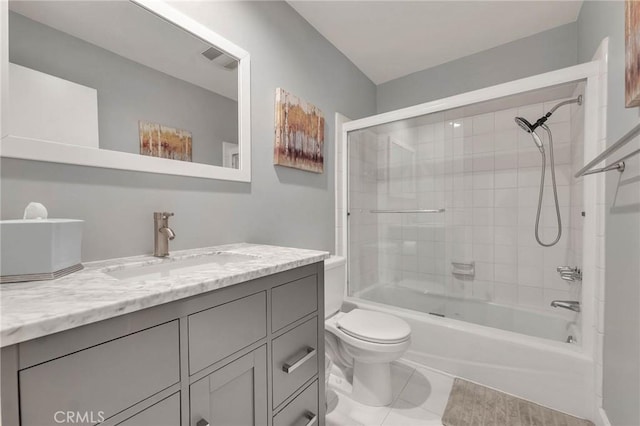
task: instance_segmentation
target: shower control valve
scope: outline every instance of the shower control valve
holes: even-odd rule
[[[574,282],[575,281],[582,281],[582,272],[578,267],[560,266],[556,268],[562,279],[568,281]]]

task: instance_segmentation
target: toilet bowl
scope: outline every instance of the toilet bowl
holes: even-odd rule
[[[354,400],[369,406],[386,406],[392,402],[390,363],[403,355],[409,347],[411,330],[408,324],[400,318],[384,313],[359,309],[354,309],[349,312],[340,312],[344,295],[346,279],[344,258],[332,257],[325,261],[325,337],[327,356],[337,365],[343,368],[353,368],[352,396]]]

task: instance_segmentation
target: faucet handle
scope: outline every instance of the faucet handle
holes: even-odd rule
[[[159,219],[166,219],[169,217],[174,216],[174,213],[170,212],[154,212],[154,218]]]

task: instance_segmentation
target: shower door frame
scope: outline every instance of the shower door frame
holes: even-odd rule
[[[444,111],[469,105],[574,82],[584,82],[584,163],[594,157],[604,148],[605,143],[604,136],[600,136],[599,112],[605,95],[602,91],[601,74],[606,73],[606,61],[595,60],[589,62],[469,92],[355,120],[349,121],[343,116],[336,116],[336,140],[338,145],[336,149],[337,173],[343,177],[336,180],[336,224],[341,223],[341,227],[336,229],[336,253],[348,257],[348,236],[349,230],[348,217],[348,191],[349,185],[348,156],[348,133],[354,131],[392,122]],[[585,211],[596,213],[586,215],[583,230],[583,266],[581,328],[582,342],[578,350],[593,361],[595,353],[596,302],[597,255],[599,242],[597,232],[597,216],[604,213],[603,200],[597,200],[598,178],[592,179],[587,178],[583,180],[584,202]],[[348,283],[345,287],[345,301],[355,302],[361,299],[349,296]],[[347,280],[350,274],[350,265],[347,258]]]

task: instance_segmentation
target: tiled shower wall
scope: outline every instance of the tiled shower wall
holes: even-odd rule
[[[564,231],[560,242],[552,248],[542,248],[533,238],[541,163],[540,154],[529,135],[517,127],[513,118],[520,115],[532,122],[556,104],[559,100],[451,120],[443,113],[431,115],[419,125],[396,123],[392,130],[377,130],[377,143],[372,143],[372,131],[367,130],[367,142],[378,149],[374,172],[377,192],[371,193],[371,151],[365,148],[366,158],[350,159],[351,230],[356,232],[357,257],[359,270],[368,276],[356,286],[352,281],[351,288],[357,292],[371,285],[393,283],[422,291],[495,301],[501,303],[548,309],[550,301],[556,299],[579,300],[579,288],[560,279],[555,268],[562,265],[580,266],[582,226],[582,188],[572,176],[572,170],[582,163],[581,148],[583,115],[580,108],[562,107],[547,121],[553,133],[559,198]],[[549,241],[555,238],[556,223],[548,169],[540,227],[542,240]],[[375,208],[380,210],[445,209],[443,213],[420,214],[370,213]],[[475,276],[452,274],[452,262],[475,263]],[[354,164],[367,164],[367,174],[354,174]],[[356,219],[353,214],[354,202],[361,208]],[[539,130],[549,152],[546,132]],[[350,140],[352,156],[355,152],[353,147],[361,144]],[[372,251],[377,252],[377,262],[371,259]],[[356,226],[356,221],[362,222],[367,227]],[[359,274],[352,271],[351,281]]]

